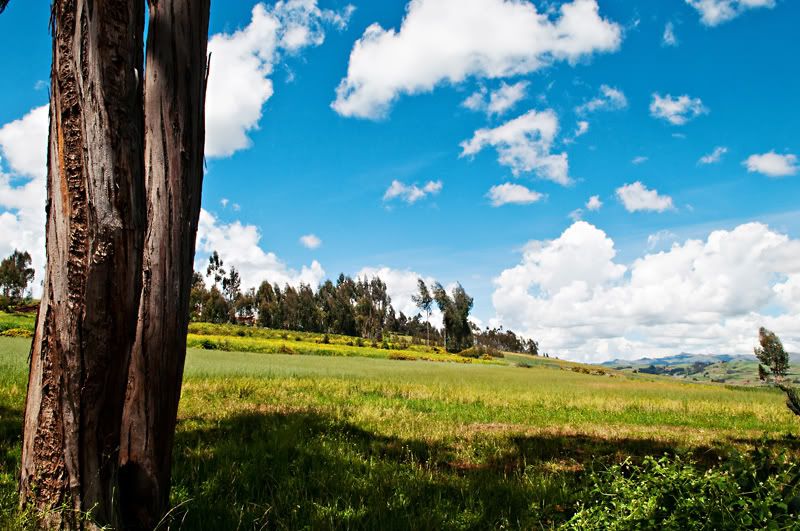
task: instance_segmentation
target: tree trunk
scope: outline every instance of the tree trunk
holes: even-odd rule
[[[30,372],[25,411],[20,480],[20,504],[39,513],[42,526],[55,529],[93,528],[95,524],[116,526],[118,519],[115,504],[119,435],[129,357],[134,337],[141,281],[141,254],[144,229],[143,208],[143,148],[142,93],[139,77],[142,67],[143,2],[116,0],[54,0],[53,5],[53,59],[51,77],[50,130],[48,154],[47,269],[30,360]]]
[[[135,344],[133,348],[123,419],[120,453],[120,484],[124,518],[127,528],[152,529],[163,515],[169,504],[171,456],[184,365],[196,235],[200,210],[203,170],[205,89],[207,76],[206,59],[210,1],[206,0],[151,0],[147,47],[147,68],[144,93],[145,125],[145,184],[148,222],[144,245],[143,280]]]

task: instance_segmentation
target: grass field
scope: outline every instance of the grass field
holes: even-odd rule
[[[686,383],[667,378],[607,372],[584,375],[576,364],[511,355],[500,364],[443,363],[354,356],[310,356],[190,349],[188,355],[175,452],[172,529],[299,529],[303,528],[418,529],[549,528],[565,525],[583,529],[608,527],[582,503],[593,497],[601,472],[621,463],[647,463],[649,456],[684,456],[703,483],[711,481],[708,470],[757,448],[783,448],[796,453],[798,423],[785,407],[781,395],[770,390]],[[0,527],[14,521],[15,490],[29,339],[0,338]],[[649,469],[659,486],[665,483],[659,472]],[[781,490],[792,482],[781,480]]]

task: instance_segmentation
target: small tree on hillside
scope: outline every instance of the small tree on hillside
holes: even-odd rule
[[[15,250],[12,254],[0,262],[0,291],[5,299],[12,304],[17,304],[23,299],[28,288],[34,277],[34,270],[31,266],[32,259],[28,252],[22,252]]]
[[[777,383],[781,383],[787,374],[789,366],[789,358],[780,340],[775,333],[763,327],[759,328],[759,346],[754,349],[754,352],[759,361],[759,378],[763,381],[768,381],[773,380]]]
[[[432,311],[434,300],[423,279],[419,278],[418,281],[418,294],[413,296],[412,295],[412,300],[420,311],[424,312],[426,316],[426,342],[430,347],[430,318]]]
[[[762,326],[759,330],[759,346],[753,350],[760,363],[758,369],[759,379],[769,383],[773,383],[785,393],[787,398],[786,405],[794,414],[800,416],[800,395],[795,388],[784,383],[784,379],[788,373],[789,365],[789,357],[777,335]]]

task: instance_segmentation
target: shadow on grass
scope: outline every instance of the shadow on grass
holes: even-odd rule
[[[471,439],[446,443],[382,436],[348,422],[311,412],[236,414],[216,422],[202,417],[182,420],[177,434],[173,470],[173,510],[167,523],[170,529],[200,530],[235,529],[480,529],[497,528],[530,529],[555,527],[569,519],[587,489],[587,469],[615,464],[629,457],[635,460],[684,451],[654,440],[628,439],[605,439],[586,436],[524,436],[511,433],[482,433]],[[0,406],[0,465],[10,476],[1,486],[3,506],[14,501],[22,412]],[[691,457],[709,465],[718,462],[719,449],[694,449]],[[10,515],[14,507],[1,507]]]
[[[607,440],[584,436],[520,436],[497,434],[462,443],[461,449],[434,442],[402,439],[372,433],[354,425],[314,413],[253,413],[231,417],[211,425],[199,418],[185,421],[177,436],[174,469],[173,503],[180,506],[174,511],[172,528],[199,529],[427,529],[549,528],[568,519],[580,497],[587,467],[616,463],[628,457],[639,460],[645,456],[676,452],[675,448],[652,440]],[[708,463],[717,461],[717,454],[707,448],[692,453]]]
[[[22,423],[22,411],[9,408],[0,404],[0,471],[11,472],[18,466],[18,454],[21,443]]]

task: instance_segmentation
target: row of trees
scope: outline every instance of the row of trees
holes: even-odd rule
[[[264,281],[258,288],[242,291],[240,275],[234,266],[227,269],[216,251],[210,255],[205,275],[195,271],[190,300],[190,320],[203,322],[252,324],[269,328],[357,336],[380,342],[386,334],[409,336],[416,341],[444,346],[448,351],[459,352],[477,345],[497,350],[538,354],[538,345],[532,340],[527,340],[501,328],[482,331],[468,320],[474,302],[461,285],[457,285],[450,293],[438,283],[429,288],[421,278],[418,282],[418,293],[412,298],[421,312],[411,317],[393,307],[386,283],[378,277],[354,279],[341,273],[335,282],[327,280],[316,289],[302,283],[298,288],[290,285],[281,286]],[[444,327],[440,330],[429,323],[435,304],[442,314]]]

